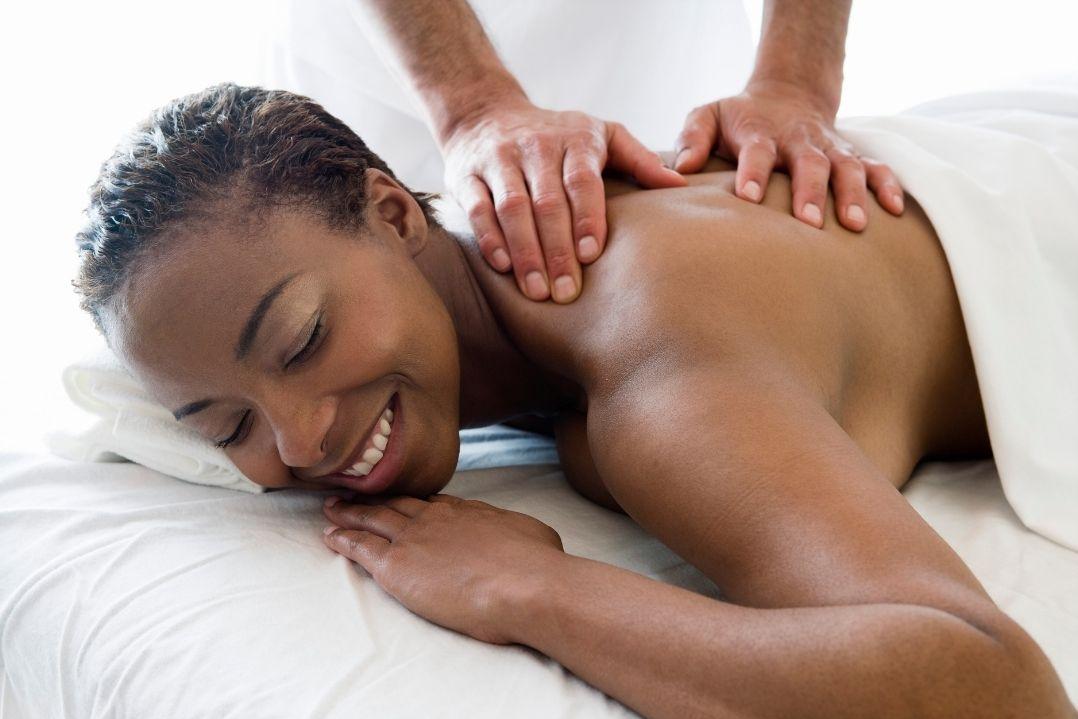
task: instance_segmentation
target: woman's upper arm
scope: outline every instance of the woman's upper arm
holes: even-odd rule
[[[654,371],[647,369],[612,393],[590,399],[587,433],[596,465],[610,493],[631,517],[715,581],[729,600],[758,607],[782,607],[877,603],[919,604],[945,610],[985,630],[1001,616],[972,573],[869,460],[810,392],[782,373],[755,366],[737,370],[702,367],[677,369],[656,366]]]

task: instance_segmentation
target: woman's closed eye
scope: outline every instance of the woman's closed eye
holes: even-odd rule
[[[237,427],[229,438],[214,443],[217,448],[224,448],[235,443],[241,438],[240,435],[248,423],[247,420],[251,414],[251,410],[247,410],[242,417]]]
[[[316,348],[317,343],[324,333],[323,319],[320,314],[303,347],[284,364],[285,369],[294,364],[300,364],[311,356]],[[215,442],[215,446],[222,448],[235,444],[243,438],[240,436],[251,413],[248,409],[244,414],[232,435],[224,440]]]
[[[323,321],[323,316],[319,315],[304,346],[283,365],[286,369],[295,362],[301,362],[307,359],[313,352],[317,340],[321,337],[324,328]]]

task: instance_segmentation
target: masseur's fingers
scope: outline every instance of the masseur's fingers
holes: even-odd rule
[[[689,112],[682,130],[675,143],[676,157],[674,163],[674,169],[681,173],[694,173],[702,170],[721,134],[716,102],[696,108]]]
[[[325,500],[323,512],[332,523],[346,529],[372,532],[391,541],[407,524],[410,519],[394,509],[381,504],[357,504],[343,501],[336,497],[330,497]]]
[[[499,225],[490,191],[486,184],[474,175],[469,175],[461,180],[451,191],[456,199],[466,212],[474,232],[479,249],[489,264],[500,272],[507,272],[512,264],[504,236]]]
[[[485,178],[493,199],[499,225],[507,243],[512,258],[514,274],[520,291],[532,300],[541,301],[549,298],[549,284],[532,213],[532,202],[522,175],[515,165],[505,162],[491,168]]]
[[[741,141],[735,180],[735,192],[740,198],[759,203],[764,196],[773,169],[777,160],[777,152],[775,141],[768,135],[754,133],[745,142]]]
[[[572,225],[577,257],[580,262],[587,264],[597,259],[605,246],[607,229],[605,211],[605,193],[601,176],[602,158],[593,149],[578,145],[567,148],[563,166],[563,182],[572,209]]]
[[[581,271],[577,259],[573,239],[572,216],[563,180],[563,154],[559,148],[543,147],[541,140],[530,146],[523,159],[524,172],[531,195],[532,209],[548,275],[551,279],[549,288],[555,302],[566,303],[575,300],[581,287]]]
[[[345,557],[357,563],[371,575],[377,577],[385,561],[385,554],[391,543],[386,539],[370,532],[359,530],[351,530],[330,526],[324,530],[323,541],[331,549]]]
[[[897,216],[902,214],[904,207],[904,193],[896,177],[890,167],[883,163],[867,158],[862,158],[866,173],[868,187],[874,192],[879,203],[889,212]]]
[[[678,187],[687,185],[687,181],[677,172],[666,167],[658,154],[648,149],[619,123],[607,122],[607,165],[611,168],[631,175],[643,186],[649,188]]]
[[[790,169],[793,198],[793,209],[795,217],[817,228],[823,228],[823,212],[826,202],[831,163],[823,152],[805,141],[792,146],[787,150],[786,165]]]
[[[840,224],[849,230],[859,232],[864,229],[867,223],[867,203],[866,174],[860,158],[848,151],[838,147],[833,147],[826,153],[831,166],[831,182],[834,192],[836,216]]]

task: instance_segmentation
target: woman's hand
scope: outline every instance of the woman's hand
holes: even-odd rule
[[[711,151],[738,164],[734,189],[739,197],[754,202],[763,199],[773,168],[785,168],[791,174],[794,216],[813,226],[822,228],[829,178],[834,190],[837,219],[846,229],[862,231],[868,223],[866,183],[883,207],[896,216],[903,212],[903,192],[893,172],[884,164],[858,155],[851,145],[837,134],[834,123],[836,109],[815,95],[785,81],[751,82],[741,94],[699,107],[690,112],[676,144],[677,154],[674,168],[680,172],[696,172],[703,168]]]
[[[527,515],[498,508],[481,501],[469,500],[436,493],[425,500],[412,497],[367,498],[355,503],[329,497],[323,510],[333,526],[326,528],[324,540],[328,547],[361,565],[381,587],[413,612],[440,625],[493,644],[514,644],[509,628],[513,625],[513,598],[543,576],[544,572],[555,571],[559,561],[566,559],[558,533],[549,526]]]
[[[644,187],[672,187],[686,185],[684,177],[664,166],[657,153],[648,150],[619,123],[606,122],[580,112],[557,112],[539,108],[524,99],[505,100],[460,121],[442,144],[446,163],[446,186],[468,214],[480,249],[489,264],[502,273],[512,268],[520,291],[532,300],[541,301],[551,297],[559,304],[574,301],[582,288],[581,263],[591,263],[602,253],[606,238],[605,194],[601,174],[604,166],[630,174]]]

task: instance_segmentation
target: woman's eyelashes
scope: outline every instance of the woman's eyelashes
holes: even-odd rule
[[[215,446],[219,448],[224,448],[232,444],[241,439],[240,434],[243,430],[247,420],[251,414],[251,410],[247,410],[241,419],[241,420],[236,429],[231,436],[224,440],[215,442]]]
[[[317,320],[303,348],[285,363],[284,367],[287,368],[294,363],[303,361],[308,358],[315,348],[316,341],[320,338],[324,328],[321,314]]]

